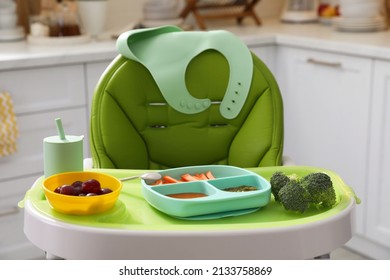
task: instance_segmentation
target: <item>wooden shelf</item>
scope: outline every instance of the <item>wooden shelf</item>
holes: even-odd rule
[[[261,25],[261,20],[256,14],[254,10],[255,5],[259,3],[262,0],[234,0],[230,1],[222,0],[218,1],[218,0],[203,1],[195,0],[186,0],[186,4],[181,12],[180,17],[184,19],[191,13],[193,14],[198,25],[201,30],[207,30],[206,25],[204,20],[207,19],[236,18],[238,23],[241,24],[242,20],[246,17],[252,17],[257,25]]]

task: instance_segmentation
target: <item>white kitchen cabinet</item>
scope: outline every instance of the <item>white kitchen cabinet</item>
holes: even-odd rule
[[[67,134],[80,135],[87,129],[85,120],[86,112],[86,108],[77,108],[53,112],[50,111],[38,114],[26,115],[22,115],[18,117],[18,121],[20,132],[20,139],[18,142],[18,152],[8,157],[0,158],[0,166],[1,172],[0,187],[1,191],[0,200],[0,259],[31,258],[41,256],[26,255],[26,252],[34,251],[39,254],[41,252],[36,250],[25,237],[23,231],[23,212],[17,206],[19,201],[23,200],[25,193],[33,184],[37,178],[43,175],[43,138],[57,134],[54,119],[58,117],[62,118]]]
[[[0,91],[7,91],[10,93],[14,103],[16,114],[35,113],[50,110],[58,110],[64,108],[79,106],[85,106],[86,102],[84,95],[84,71],[83,64],[60,65],[51,67],[41,67],[21,69],[6,71],[0,71]]]
[[[9,259],[38,259],[44,257],[44,253],[38,248],[33,245],[26,237],[23,230],[23,221],[24,217],[22,209],[18,207],[18,203],[23,199],[28,188],[32,185],[39,175],[34,175],[28,176],[0,182],[0,189],[4,192],[0,197],[0,260]]]
[[[366,236],[374,242],[383,246],[390,247],[390,178],[389,174],[390,166],[390,76],[390,61],[375,61],[374,67],[373,84],[373,92],[371,106],[371,124],[369,133],[370,137],[370,151],[368,157],[368,168],[367,195],[365,203],[367,204]],[[383,255],[382,258],[390,259],[390,254],[388,251],[387,255]]]
[[[277,59],[276,52],[276,46],[274,45],[266,45],[262,46],[249,46],[250,50],[260,58],[267,66],[274,75],[276,74],[276,57]]]
[[[55,118],[61,118],[67,135],[84,135],[87,131],[87,101],[85,91],[84,64],[70,64],[44,67],[29,68],[0,71],[0,90],[8,91],[13,99],[20,135],[17,141],[17,153],[0,158],[0,259],[24,259],[41,258],[45,255],[29,242],[23,233],[23,212],[18,206],[18,202],[23,200],[25,194],[37,178],[43,175],[43,138],[57,134]],[[84,155],[87,155],[88,143],[84,140]]]
[[[62,121],[66,133],[70,135],[82,135],[87,131],[86,122],[86,112],[85,108],[77,108],[54,112],[50,111],[38,114],[17,115],[20,134],[17,144],[18,148],[18,152],[12,155],[0,159],[1,174],[0,175],[0,185],[2,185],[1,181],[32,174],[40,174],[43,170],[43,138],[57,134],[55,118],[60,117]],[[84,147],[85,153],[88,148],[86,143],[84,143]]]
[[[366,227],[366,213],[368,205],[366,196],[367,188],[368,151],[369,137],[372,66],[372,59],[295,48],[284,46],[278,48],[277,56],[278,60],[278,81],[283,95],[285,118],[285,154],[289,155],[297,165],[306,165],[326,168],[337,172],[346,183],[354,189],[358,197],[364,202],[356,207],[356,234],[364,236]],[[385,216],[386,211],[381,212]]]

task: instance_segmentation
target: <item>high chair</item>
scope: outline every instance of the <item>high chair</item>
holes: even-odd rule
[[[88,217],[79,217],[58,214],[51,210],[43,198],[42,192],[37,186],[42,182],[42,178],[38,179],[25,200],[25,233],[32,242],[52,256],[68,259],[309,259],[326,254],[346,243],[352,237],[352,213],[356,202],[352,191],[334,172],[314,167],[288,166],[283,162],[283,109],[282,98],[276,81],[266,65],[257,57],[235,36],[225,31],[195,32],[184,32],[174,26],[125,32],[119,38],[117,44],[119,54],[103,73],[96,88],[92,106],[90,143],[94,170],[110,174],[119,178],[141,174],[146,171],[188,166],[226,165],[240,167],[254,172],[269,180],[274,172],[280,171],[301,176],[311,172],[322,171],[330,175],[336,188],[338,204],[331,209],[312,209],[303,214],[289,213],[271,199],[270,204],[258,211],[244,215],[229,213],[218,219],[178,219],[160,212],[149,205],[141,194],[140,181],[125,181],[120,199],[121,203],[107,213]]]
[[[141,55],[152,55],[165,60],[161,62],[161,69],[149,70],[140,62],[120,55],[113,61],[99,81],[93,100],[91,116],[91,148],[94,167],[102,168],[155,169],[204,164],[228,164],[242,167],[281,166],[283,147],[283,107],[281,95],[275,79],[264,63],[250,52],[239,40],[238,45],[224,51],[225,56],[217,49],[233,43],[235,37],[225,32],[196,32],[200,35],[208,35],[212,37],[194,38],[216,46],[197,49],[189,44],[191,55],[189,63],[181,66],[184,55],[175,61],[178,50],[170,47],[179,40],[190,41],[184,35],[193,36],[195,32],[182,32],[175,28],[160,28],[143,33],[133,34],[127,39],[124,33],[119,40],[122,49],[127,48],[127,41],[134,40],[130,48]],[[169,102],[174,102],[191,93],[188,103],[194,100],[194,108],[200,103],[209,101],[209,107],[199,112],[180,112],[172,108]],[[155,80],[161,81],[172,73],[171,83],[174,91],[181,83],[187,87],[189,93],[184,94],[185,87],[180,88],[180,93],[167,101]],[[235,118],[227,118],[222,115],[220,109],[224,103],[231,107],[240,110]],[[232,85],[234,79],[244,79],[239,76],[246,71],[249,78],[241,85]],[[228,42],[212,42],[210,38],[219,37],[227,36]],[[184,69],[182,76],[173,70],[178,65]],[[155,38],[170,36],[167,42]],[[244,68],[234,74],[232,67]],[[147,38],[139,42],[136,37],[141,35]],[[234,92],[229,96],[224,97],[228,90]],[[245,98],[240,109],[239,102]],[[191,111],[187,107],[183,107],[184,111]],[[170,54],[173,59],[166,59]],[[243,92],[235,93],[236,89]],[[155,47],[151,44],[160,44]],[[148,46],[151,50],[145,51]],[[246,86],[245,92],[242,88]]]

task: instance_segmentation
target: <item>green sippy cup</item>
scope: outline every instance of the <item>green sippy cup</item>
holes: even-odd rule
[[[61,120],[60,118],[55,119],[57,128],[58,134],[57,136],[53,136],[47,137],[43,139],[44,165],[44,176],[48,177],[52,175],[65,172],[78,171],[83,171],[83,142],[84,136],[65,135]]]

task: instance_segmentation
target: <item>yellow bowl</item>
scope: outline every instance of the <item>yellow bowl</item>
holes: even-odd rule
[[[119,196],[122,186],[122,182],[113,176],[96,172],[67,172],[53,175],[45,179],[42,186],[47,200],[51,207],[57,211],[66,214],[81,215],[85,215],[101,213],[106,211],[113,207]],[[93,196],[74,196],[61,194],[54,192],[56,188],[65,184],[70,185],[76,181],[86,181],[90,179],[95,179],[99,181],[101,185],[101,188],[110,188],[113,192],[105,194]]]

